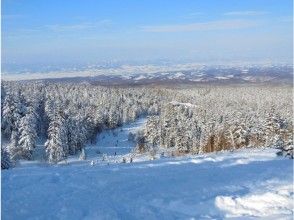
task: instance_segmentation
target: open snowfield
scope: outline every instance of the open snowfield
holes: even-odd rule
[[[129,152],[133,146],[127,139],[128,131],[134,131],[140,128],[144,123],[144,118],[131,125],[126,125],[113,131],[106,131],[99,135],[97,144],[86,148],[88,159],[84,161],[80,161],[75,158],[69,158],[67,164],[63,163],[54,166],[41,162],[22,162],[15,168],[2,171],[2,219],[71,219],[213,219],[223,219],[227,218],[240,219],[292,219],[293,211],[293,160],[276,156],[276,149],[245,149],[232,152],[222,152],[203,155],[172,158],[165,158],[149,161],[147,156],[134,158],[134,163],[121,163],[122,155]],[[129,153],[126,157],[131,157]],[[115,157],[114,152],[118,153]]]

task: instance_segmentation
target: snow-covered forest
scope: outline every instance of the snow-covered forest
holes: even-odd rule
[[[126,88],[104,87],[82,84],[71,84],[20,82],[3,82],[1,86],[2,122],[2,168],[7,168],[19,159],[34,160],[33,153],[37,142],[44,141],[44,146],[46,153],[46,160],[50,163],[56,163],[65,159],[70,155],[74,155],[82,151],[86,144],[94,141],[97,134],[106,129],[112,129],[133,121],[142,116],[149,116],[144,130],[132,135],[137,143],[135,150],[140,153],[168,149],[172,155],[181,155],[187,153],[195,154],[246,147],[271,147],[287,147],[293,145],[292,98],[292,87],[272,86],[220,86],[216,87],[206,86],[190,89],[171,89],[144,87],[132,87]]]
[[[158,146],[168,148],[174,148],[179,154],[191,152],[196,154],[206,152],[210,152],[231,149],[236,149],[244,147],[273,146],[280,147],[293,145],[292,98],[292,91],[290,88],[276,87],[242,87],[218,87],[214,88],[210,87],[201,89],[189,89],[178,91],[173,101],[164,104],[159,115],[149,117],[143,137],[147,140],[148,149]]]
[[[68,84],[14,83],[2,83],[2,128],[3,142],[7,144],[6,149],[12,160],[23,159],[33,159],[32,155],[37,139],[47,139],[45,146],[49,162],[55,163],[80,151],[85,146],[86,142],[93,140],[96,134],[104,129],[117,127],[125,123],[132,121],[143,115],[150,115],[143,134],[138,134],[138,147],[144,151],[160,147],[173,148],[179,153],[191,152],[198,153],[215,151],[225,149],[255,146],[274,146],[291,145],[293,126],[291,118],[292,112],[291,89],[280,87],[244,87],[236,88],[226,87],[212,88],[208,87],[196,89],[176,90],[141,88],[132,88],[124,89]]]
[[[2,219],[9,219],[194,219],[221,219],[234,217],[253,218],[291,219],[293,212],[292,161],[283,156],[293,158],[292,86],[275,85],[203,85],[193,88],[189,86],[170,88],[151,86],[106,87],[80,83],[8,82],[2,82],[1,89],[2,118],[1,157],[2,179]]]
[[[32,154],[37,141],[44,139],[48,162],[55,163],[66,158],[69,155],[74,155],[84,147],[86,143],[94,139],[96,134],[102,130],[108,128],[114,128],[131,121],[142,115],[155,114],[159,112],[162,96],[158,90],[142,89],[115,89],[100,87],[69,84],[65,85],[59,84],[17,83],[3,83],[1,87],[2,91],[2,124],[3,152],[7,151],[12,160],[25,159],[33,159]]]

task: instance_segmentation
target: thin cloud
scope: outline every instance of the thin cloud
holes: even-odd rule
[[[192,18],[198,17],[202,15],[204,15],[204,13],[202,12],[191,12],[193,13],[189,13],[181,17],[189,19]]]
[[[50,30],[52,31],[59,32],[76,31],[85,30],[89,30],[103,27],[105,28],[110,26],[112,22],[111,21],[111,20],[106,19],[96,22],[86,22],[75,24],[65,25],[61,24],[47,25],[45,27]]]
[[[72,24],[67,25],[63,24],[57,24],[38,26],[30,28],[20,28],[12,30],[6,33],[4,36],[5,39],[15,39],[30,38],[38,35],[39,36],[43,35],[43,34],[49,32],[59,34],[64,34],[76,32],[80,33],[81,32],[101,30],[108,30],[112,25],[113,24],[111,20],[105,19],[106,20],[102,20],[94,22],[87,22]],[[47,35],[47,37],[49,36],[51,35]]]
[[[67,31],[71,31],[82,30],[89,29],[94,27],[94,25],[90,23],[84,23],[82,24],[65,25],[56,24],[54,25],[46,25],[45,27],[53,31],[62,32]]]
[[[232,12],[227,12],[223,14],[226,16],[251,16],[264,15],[269,13],[265,11],[230,11]]]
[[[42,29],[34,28],[21,28],[14,30],[10,31],[6,31],[5,34],[3,34],[2,38],[5,39],[18,39],[31,38],[31,37],[39,35],[42,31]]]
[[[249,20],[216,20],[218,21],[203,22],[199,23],[195,23],[176,25],[168,25],[148,26],[144,26],[140,27],[141,31],[148,32],[182,32],[201,31],[218,30],[239,29],[249,28],[258,26],[259,24],[258,22]]]
[[[289,23],[287,22],[293,23],[293,17],[291,16],[283,16],[279,18],[279,21],[282,22],[286,22]]]
[[[12,20],[24,18],[26,16],[19,14],[4,14],[3,16],[2,14],[2,19],[5,20]]]

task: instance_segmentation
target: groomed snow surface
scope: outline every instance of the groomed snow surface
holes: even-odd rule
[[[146,119],[141,119],[134,124],[110,131],[105,131],[98,136],[96,145],[88,146],[86,150],[88,159],[80,162],[76,157],[69,158],[67,162],[52,166],[42,162],[22,162],[15,168],[2,171],[2,219],[71,219],[169,219],[293,219],[293,160],[276,156],[276,149],[245,149],[232,152],[222,152],[203,155],[172,158],[162,158],[150,161],[148,155],[137,157],[130,152],[134,144],[126,139],[130,131],[137,131],[144,123]],[[122,163],[122,158],[126,158],[127,163]],[[134,163],[128,163],[132,156]]]

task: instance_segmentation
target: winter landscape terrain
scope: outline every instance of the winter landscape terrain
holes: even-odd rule
[[[1,220],[175,220],[236,219],[294,220],[294,167],[293,112],[293,0],[142,0],[138,1],[130,0],[73,0],[67,1],[1,0],[1,211]]]
[[[292,219],[293,213],[293,194],[292,175],[293,171],[292,160],[276,156],[277,150],[268,148],[239,150],[232,152],[209,153],[197,156],[189,155],[176,158],[165,157],[160,154],[154,156],[158,159],[151,161],[147,155],[135,156],[131,154],[133,143],[127,141],[129,131],[133,131],[141,128],[145,120],[140,119],[139,121],[115,130],[102,132],[97,138],[97,143],[86,147],[87,160],[81,161],[76,157],[69,158],[67,162],[52,166],[40,161],[21,161],[18,166],[10,170],[2,170],[2,219],[223,219],[227,218],[238,219]],[[124,157],[127,163],[121,162]],[[133,157],[133,163],[128,162]]]
[[[174,88],[147,86],[100,86],[82,83],[25,81],[2,81],[2,152],[1,156],[2,178],[2,219],[201,219],[293,219],[293,160],[293,156],[292,85],[282,83],[274,84],[217,85],[205,84],[193,88],[189,85],[181,84]]]

